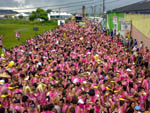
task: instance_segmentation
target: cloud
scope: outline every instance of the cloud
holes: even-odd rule
[[[17,2],[19,3],[22,4],[26,3],[25,2],[25,0],[12,0]]]
[[[15,8],[21,9],[22,7],[22,9],[26,7],[26,8],[41,7],[46,6],[50,6],[62,4],[68,3],[75,2],[74,0],[0,0],[0,9],[4,8],[2,7],[7,7],[8,9]],[[124,6],[131,3],[140,1],[142,0],[119,0],[118,2],[108,3],[110,4],[106,3],[106,10],[107,10],[119,7]],[[79,4],[79,6],[66,8],[61,8],[62,11],[75,12],[81,12],[81,10],[79,10],[80,9],[83,7],[81,6],[85,4]],[[90,5],[86,5],[88,11],[86,12],[91,12],[91,10],[90,6],[95,4],[88,4]],[[55,7],[47,7],[47,8],[51,9],[58,8],[56,10],[60,9],[59,8],[59,6],[57,7],[57,6]],[[100,12],[100,6],[101,5],[97,6],[96,12]],[[100,0],[93,0],[96,1],[96,4],[99,4]],[[76,0],[76,2],[79,2],[84,0]],[[77,10],[73,11],[70,10],[75,10],[73,9],[79,9]],[[111,0],[109,1],[114,1],[112,0]]]
[[[13,0],[13,1],[18,3],[19,6],[24,6],[26,1],[27,0]]]
[[[26,5],[22,7],[21,6],[17,7],[0,7],[0,9],[5,9],[8,10],[6,9],[13,10],[19,12],[31,12],[36,10],[31,8],[34,6],[30,5]]]

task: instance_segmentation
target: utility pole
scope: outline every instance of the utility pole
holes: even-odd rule
[[[91,6],[92,12],[91,16],[92,15],[93,17],[93,6]]]
[[[82,14],[84,18],[85,16],[85,10],[86,10],[85,6],[82,6]]]
[[[59,21],[60,19],[60,7],[59,9]]]
[[[96,6],[94,6],[94,16],[96,16]]]
[[[103,14],[104,16],[105,8],[105,0],[103,0]]]
[[[102,4],[100,4],[100,17],[102,14]]]
[[[94,6],[94,21],[95,23],[96,11],[96,6]]]

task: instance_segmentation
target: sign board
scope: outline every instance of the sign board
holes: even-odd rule
[[[58,20],[58,26],[65,24],[65,20]]]
[[[122,22],[121,26],[121,30],[124,31],[131,31],[131,22]]]
[[[114,26],[113,30],[116,30],[117,32],[117,24],[114,24]]]
[[[132,28],[132,23],[128,21],[129,22],[121,22],[121,29],[122,35],[125,39],[125,37],[130,37]]]
[[[80,21],[79,26],[83,27],[86,27],[86,23],[84,22],[81,22]]]
[[[119,18],[120,23],[121,22],[125,22],[125,19],[123,18]]]
[[[39,28],[38,27],[34,27],[33,30],[34,31],[39,31]]]
[[[116,24],[117,24],[118,18],[117,20],[117,16],[114,16],[113,19],[113,23]]]

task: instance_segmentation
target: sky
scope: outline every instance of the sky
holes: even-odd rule
[[[100,13],[102,10],[102,0],[0,0],[0,9],[12,9],[19,12],[26,12],[35,10],[31,8],[40,7],[44,7],[47,9],[52,9],[56,11],[59,11],[59,7],[61,11],[65,11],[72,13],[76,13],[81,12],[81,9],[84,4],[86,7],[86,12],[92,13],[92,7],[95,7],[93,8],[93,12],[96,11],[94,12]],[[142,0],[105,0],[105,4],[106,10],[110,10],[116,8],[117,8],[134,3],[141,1],[144,1]],[[69,4],[66,3],[72,3],[70,4]],[[62,5],[65,4],[66,4],[68,5]],[[46,5],[48,7],[45,7]]]

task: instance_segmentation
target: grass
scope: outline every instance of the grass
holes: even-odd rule
[[[35,36],[35,32],[37,34],[40,34],[46,31],[48,31],[57,27],[57,23],[55,22],[37,22],[23,21],[11,20],[13,21],[9,20],[0,20],[0,35],[4,35],[3,42],[3,46],[8,49],[15,47],[17,45],[21,45],[25,43],[25,41]],[[21,34],[21,38],[19,42],[16,38],[16,32],[20,32]],[[34,27],[38,27],[39,29],[40,30],[36,32],[34,31],[33,30]],[[1,54],[1,49],[0,52]]]
[[[0,23],[3,24],[23,24],[27,25],[25,24],[36,25],[57,25],[57,21],[55,20],[46,21],[45,23],[45,21],[41,22],[37,21],[32,21],[22,20],[8,19],[0,19]]]

